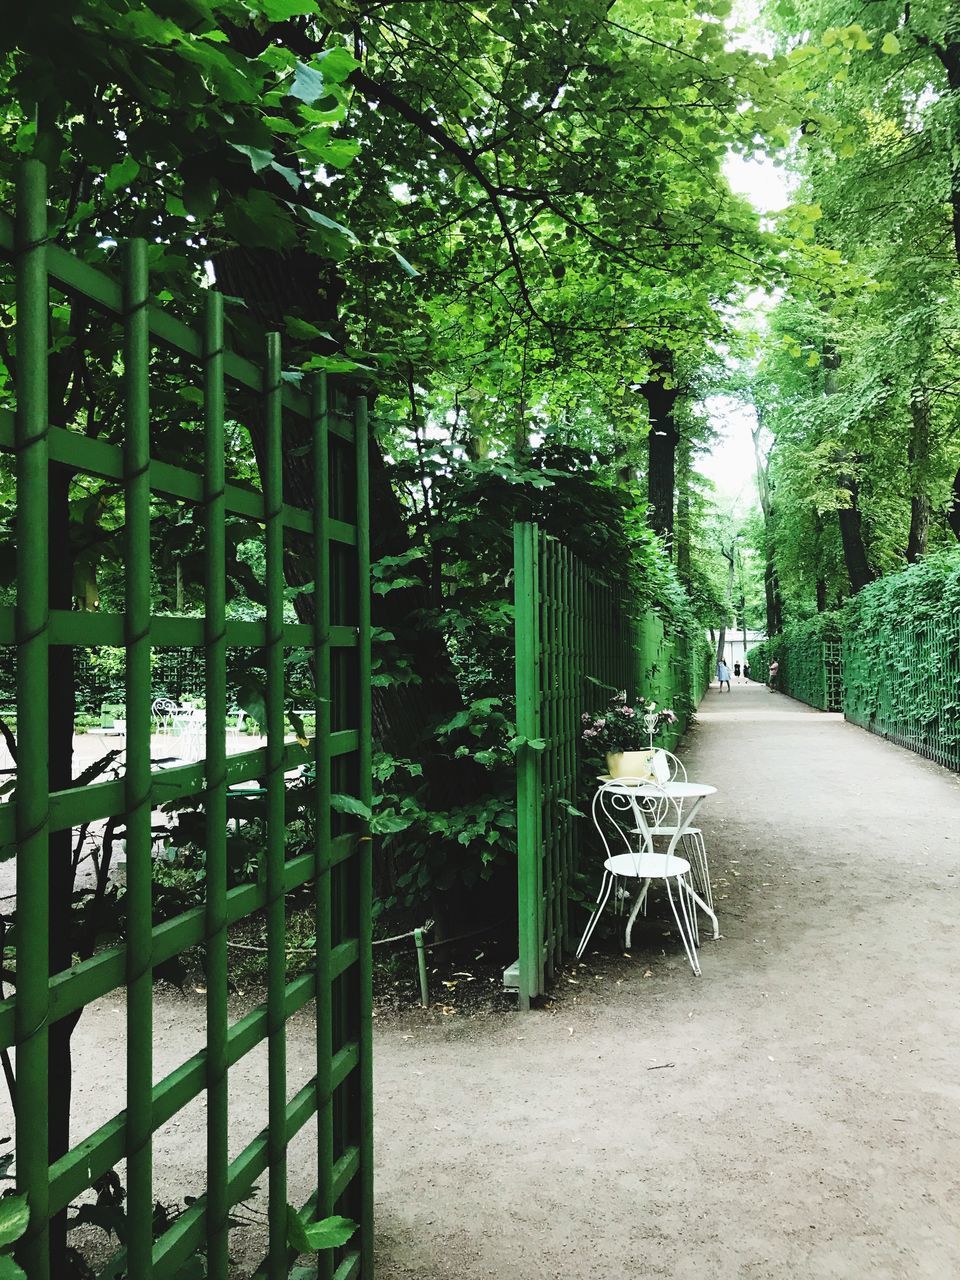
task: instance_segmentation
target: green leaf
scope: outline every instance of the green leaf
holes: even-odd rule
[[[317,15],[317,5],[316,0],[260,0],[264,15],[273,22],[281,22],[297,16]]]
[[[306,745],[308,741],[308,737],[302,717],[293,709],[288,709],[286,714],[292,728],[297,738],[301,745]]]
[[[421,274],[397,249],[390,247],[391,252],[397,261],[408,275],[412,278],[419,278]]]
[[[237,695],[237,705],[262,729],[266,726],[267,720],[266,693],[265,685],[252,677],[248,677],[240,684]]]
[[[344,356],[328,356],[318,355],[312,357],[304,364],[303,369],[312,371],[321,370],[331,373],[344,373],[359,370],[369,370],[370,366],[361,363]]]
[[[393,834],[408,829],[415,820],[414,815],[404,815],[391,811],[374,814],[371,823],[371,833],[383,835]]]
[[[299,1212],[293,1206],[287,1205],[287,1235],[289,1246],[302,1254],[339,1247],[348,1242],[357,1230],[357,1223],[344,1217],[335,1215],[313,1224],[305,1224]]]
[[[336,793],[331,796],[330,804],[334,811],[360,817],[367,821],[372,820],[372,812],[369,807],[357,798],[346,794]]]
[[[318,69],[298,61],[293,82],[288,91],[289,95],[309,104],[315,102],[326,95],[326,90],[323,76]]]
[[[118,190],[129,186],[136,178],[140,171],[140,164],[131,156],[127,156],[124,160],[112,166],[108,171],[104,180],[104,189],[107,194],[112,194]]]
[[[287,315],[284,319],[287,330],[292,336],[307,340],[321,339],[335,341],[333,336],[328,330],[323,330],[299,317]]]
[[[335,46],[323,52],[318,59],[321,64],[322,74],[328,83],[337,84],[342,83],[360,65],[357,59],[343,46]]]
[[[289,217],[284,211],[284,207],[265,191],[253,190],[247,196],[234,199],[224,210],[224,220],[228,231],[241,243],[248,246],[280,249],[288,247],[295,238],[295,230]]]
[[[272,169],[283,177],[295,192],[299,192],[303,184],[301,177],[296,171],[289,167],[280,164],[274,161],[271,165]]]
[[[900,52],[900,43],[897,37],[892,33],[886,33],[883,38],[881,44],[881,51],[887,55],[894,55]]]
[[[26,1195],[21,1195],[0,1198],[0,1247],[4,1247],[18,1240],[23,1234],[28,1226],[30,1214]]]
[[[257,173],[272,164],[274,160],[272,152],[268,150],[240,143],[231,143],[230,146],[236,151],[244,155],[249,159],[253,172]]]
[[[303,209],[310,220],[320,227],[337,232],[345,236],[353,243],[358,243],[356,235],[347,227],[329,218],[325,215],[315,210],[309,209]]]
[[[320,157],[323,163],[341,169],[346,169],[359,152],[360,147],[358,143],[347,139],[333,138],[320,149]]]
[[[28,1280],[26,1274],[12,1258],[8,1256],[2,1256],[0,1259],[0,1280]]]

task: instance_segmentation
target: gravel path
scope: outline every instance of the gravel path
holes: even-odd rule
[[[729,695],[711,690],[683,751],[690,775],[721,787],[702,811],[724,938],[704,945],[702,979],[692,977],[676,938],[659,936],[649,953],[573,972],[557,1004],[523,1017],[430,1020],[418,1015],[380,1031],[377,1068],[379,1280],[585,1279],[589,1277],[846,1278],[941,1280],[960,1275],[960,929],[956,926],[960,784],[955,776],[852,726],[755,685],[735,685]]]
[[[690,774],[721,788],[702,809],[724,939],[703,943],[703,978],[693,978],[660,902],[639,932],[633,957],[623,957],[611,930],[583,966],[568,969],[548,1007],[524,1016],[511,1012],[444,1015],[439,1008],[378,1020],[376,1073],[378,1280],[592,1280],[598,1276],[771,1280],[802,1275],[819,1280],[949,1280],[960,1275],[960,930],[956,923],[960,779],[843,722],[752,685],[735,685],[730,695],[710,691],[683,751]],[[119,993],[92,1006],[76,1031],[75,1141],[123,1105],[123,1008]],[[203,1098],[156,1135],[157,1194],[172,1202],[203,1187]],[[156,1068],[161,1077],[203,1042],[203,996],[157,995]],[[265,1055],[260,1047],[231,1072],[232,1150],[249,1140],[265,1121]],[[305,1010],[289,1026],[290,1092],[311,1073],[315,1033]],[[244,1275],[263,1229],[254,1204],[250,1225],[236,1233],[235,1252]],[[306,1198],[313,1158],[298,1146],[291,1154],[291,1199]]]

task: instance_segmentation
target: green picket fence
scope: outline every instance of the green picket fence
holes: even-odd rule
[[[625,689],[631,699],[641,695],[677,709],[679,722],[660,742],[668,748],[675,746],[709,683],[710,654],[702,637],[668,636],[656,614],[636,615],[624,593],[584,566],[562,543],[542,533],[534,523],[517,523],[514,528],[516,688],[517,705],[518,907],[519,958],[516,975],[521,1009],[530,1008],[530,1000],[543,993],[572,941],[570,899],[586,825],[578,806],[594,772],[580,751],[580,714],[605,703],[616,689]]]
[[[317,1259],[321,1277],[372,1277],[371,1048],[371,845],[360,823],[333,812],[333,792],[370,800],[370,643],[366,409],[328,392],[321,378],[305,396],[282,381],[279,337],[268,334],[260,364],[243,359],[224,342],[223,299],[213,290],[203,293],[203,324],[195,331],[150,300],[146,242],[122,245],[122,282],[84,263],[49,238],[43,168],[30,160],[20,176],[16,222],[0,213],[0,254],[16,273],[16,417],[0,410],[0,447],[16,464],[17,607],[0,609],[0,643],[15,646],[18,703],[16,792],[0,809],[0,846],[17,857],[15,994],[0,1002],[0,1045],[16,1049],[16,1181],[29,1200],[30,1223],[19,1254],[30,1280],[51,1280],[51,1222],[105,1173],[126,1160],[126,1240],[104,1275],[174,1277],[201,1252],[212,1280],[227,1278],[231,1211],[263,1178],[268,1194],[265,1260],[257,1275],[286,1278],[295,1261],[287,1219],[287,1146],[312,1118],[316,1192],[303,1209],[312,1219],[340,1211],[361,1224],[350,1244]],[[126,647],[126,763],[122,780],[81,786],[52,782],[47,757],[56,709],[47,684],[60,654],[101,644]],[[124,612],[82,613],[51,605],[48,497],[56,467],[122,489],[125,511]],[[63,298],[85,300],[98,327],[120,323],[124,438],[116,445],[48,421],[48,309]],[[118,988],[126,1001],[126,1106],[73,1149],[48,1154],[52,1107],[62,1103],[64,1037],[87,1005]],[[50,971],[51,920],[63,920],[63,895],[72,889],[70,830],[107,819],[120,823],[126,842],[126,939]],[[202,762],[156,771],[150,761],[151,651],[154,645],[203,651],[207,748]],[[206,617],[151,615],[151,505],[155,497],[193,505],[203,513]],[[152,916],[152,814],[161,804],[197,796],[205,815],[206,905],[156,924]],[[155,1083],[153,968],[197,945],[206,955],[206,1046]],[[154,1238],[154,1133],[205,1093],[206,1191]],[[175,353],[187,387],[192,369],[204,404],[195,454],[178,466],[151,458],[151,349]],[[264,622],[227,621],[225,613],[225,521],[231,513],[259,522],[265,545],[267,607]],[[226,648],[245,647],[266,671],[265,749],[226,756]],[[259,778],[267,794],[262,878],[227,889],[228,787]],[[228,1020],[228,927],[258,912],[265,913],[268,967],[266,1001],[235,1023]],[[268,1066],[263,1131],[231,1158],[230,1068],[265,1043]],[[224,426],[228,395],[237,416],[258,415],[264,424],[264,491],[224,483]],[[316,673],[316,737],[307,747],[285,738],[284,653],[308,650]],[[317,940],[312,971],[288,983],[285,959],[285,894],[312,883]],[[284,555],[293,544],[312,558],[317,589],[313,624],[284,623]],[[296,1011],[316,1001],[316,1071],[291,1093],[286,1066],[286,1022]],[[309,511],[283,502],[283,454],[292,425],[313,451],[313,488]],[[310,844],[289,851],[285,831],[288,773],[300,765],[313,775]]]

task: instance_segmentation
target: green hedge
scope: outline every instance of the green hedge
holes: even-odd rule
[[[779,663],[778,686],[781,691],[803,702],[822,710],[840,710],[839,672],[831,671],[831,657],[839,664],[839,644],[841,633],[841,615],[839,611],[829,611],[803,622],[789,624],[780,635],[772,637],[750,650],[747,656],[752,679],[763,682],[767,679],[769,665],[775,658]]]
[[[637,686],[631,693],[656,701],[659,705],[672,707],[679,719],[674,727],[661,730],[658,742],[670,751],[675,748],[703,697],[709,683],[712,667],[712,651],[700,629],[668,629],[658,615],[649,613],[641,620],[637,640]]]
[[[960,769],[960,550],[937,555],[866,587],[847,603],[844,612],[844,712],[848,719],[954,769]]]
[[[781,663],[782,690],[815,707],[830,707],[830,659],[836,653],[835,635],[842,641],[842,709],[847,719],[953,769],[960,769],[960,549],[933,556],[899,573],[888,575],[867,586],[836,612],[793,625],[751,651],[748,658],[757,678],[765,678],[769,661],[776,656]]]

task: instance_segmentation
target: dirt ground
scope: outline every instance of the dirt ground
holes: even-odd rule
[[[676,937],[662,938],[662,951],[584,972],[559,1005],[523,1017],[431,1020],[418,1014],[380,1030],[377,1059],[379,1280],[583,1279],[595,1276],[758,1279],[804,1275],[821,1280],[943,1280],[960,1275],[960,931],[956,924],[960,784],[955,776],[829,715],[817,713],[757,685],[734,685],[730,695],[710,692],[683,752],[690,775],[721,788],[702,810],[724,939],[703,944],[701,980],[692,977]]]
[[[702,809],[723,939],[703,942],[701,979],[692,976],[661,902],[654,904],[632,957],[623,956],[613,932],[561,978],[555,998],[542,1010],[521,1016],[499,995],[479,1012],[383,1011],[377,1020],[376,1097],[378,1280],[584,1280],[598,1276],[767,1280],[804,1274],[819,1280],[949,1280],[960,1275],[960,933],[956,922],[960,780],[928,762],[756,685],[734,685],[730,695],[710,691],[682,752],[691,776],[720,787]],[[84,1016],[77,1030],[76,1141],[115,1112],[123,1087],[123,1001],[108,996]],[[203,1190],[203,1099],[156,1135],[157,1194],[178,1202]],[[202,995],[163,994],[157,1002],[157,1079],[202,1044]],[[231,1072],[232,1148],[238,1151],[265,1124],[265,1055],[258,1049]],[[289,1027],[290,1094],[313,1071],[313,1027],[305,1011]],[[312,1159],[296,1146],[291,1154],[291,1200],[305,1199],[311,1185]],[[241,1257],[263,1227],[256,1202],[235,1244]]]

